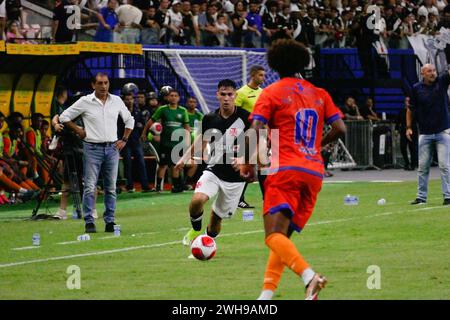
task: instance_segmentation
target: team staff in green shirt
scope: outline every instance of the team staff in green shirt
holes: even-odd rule
[[[169,166],[172,168],[172,180],[173,184],[172,191],[174,193],[183,192],[184,187],[180,177],[180,172],[174,168],[176,162],[171,156],[173,148],[180,142],[177,140],[172,140],[172,134],[178,129],[184,128],[187,132],[186,141],[190,142],[190,130],[188,113],[187,109],[179,105],[180,97],[178,93],[175,89],[170,89],[166,97],[168,104],[162,106],[158,108],[147,123],[142,133],[141,138],[144,142],[147,138],[147,132],[154,122],[160,122],[163,128],[161,133],[160,150],[160,165],[157,172],[157,182],[155,191],[161,191],[161,184],[166,171]]]
[[[197,99],[191,96],[186,99],[186,106],[188,111],[189,123],[191,131],[191,143],[193,143],[198,132],[202,132],[200,127],[204,116],[201,112],[196,109],[197,105]],[[197,164],[193,163],[185,166],[187,168],[186,175],[186,179],[185,188],[190,189],[194,182],[195,174],[197,170]]]

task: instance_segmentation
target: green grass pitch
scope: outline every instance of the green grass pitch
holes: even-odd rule
[[[262,231],[261,202],[258,184],[251,184],[247,191],[247,201],[256,205],[254,221],[243,221],[241,209],[231,220],[224,221],[221,235],[217,240],[218,251],[213,259],[205,262],[188,259],[189,249],[181,245],[181,238],[190,226],[187,209],[192,193],[176,194],[120,194],[118,200],[116,217],[123,234],[118,238],[104,232],[104,222],[100,219],[96,222],[98,231],[90,241],[76,242],[77,236],[84,233],[83,221],[78,220],[54,221],[23,221],[31,212],[31,206],[20,205],[14,208],[0,207],[0,299],[255,299],[260,292],[268,251],[264,243],[264,235]],[[430,199],[426,206],[412,206],[407,203],[415,197],[416,182],[388,183],[329,183],[324,185],[315,210],[308,224],[301,234],[294,234],[292,239],[313,268],[327,276],[329,283],[319,299],[450,299],[450,207],[443,207],[439,180],[430,183]],[[286,268],[274,299],[302,299],[304,294],[303,282]],[[81,269],[81,289],[69,290],[65,284],[69,276],[66,271],[73,264]],[[367,272],[368,267],[374,265],[380,268],[381,289],[368,289],[367,282],[372,274]],[[344,206],[342,200],[347,193],[359,196],[359,206]],[[32,236],[37,231],[41,236],[41,246],[33,249],[24,248],[32,245]],[[388,201],[383,207],[376,204],[381,197]],[[209,219],[209,212],[203,220],[204,227]],[[51,204],[50,210],[55,212],[57,204]],[[102,213],[101,197],[97,210]]]

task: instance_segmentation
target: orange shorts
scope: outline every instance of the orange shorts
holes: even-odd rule
[[[302,230],[312,214],[317,198],[322,186],[322,178],[305,172],[294,170],[287,170],[285,171],[280,171],[272,175],[268,175],[264,185],[265,190],[264,199],[264,214],[273,214],[282,210],[290,212],[291,216],[291,225],[297,233]]]

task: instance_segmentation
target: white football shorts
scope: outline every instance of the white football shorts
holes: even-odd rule
[[[227,182],[220,179],[214,174],[212,172],[205,170],[198,181],[195,189],[195,193],[199,192],[207,195],[211,199],[217,195],[217,197],[212,205],[212,209],[221,219],[231,218],[234,214],[238,206],[242,192],[245,186],[245,182]]]

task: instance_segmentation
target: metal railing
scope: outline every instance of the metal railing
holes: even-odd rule
[[[396,139],[394,134],[395,130],[395,124],[390,122],[385,121],[373,122],[369,120],[346,120],[347,131],[344,138],[346,147],[356,163],[356,169],[367,169],[374,168],[379,170],[385,168],[398,167],[398,139]]]

